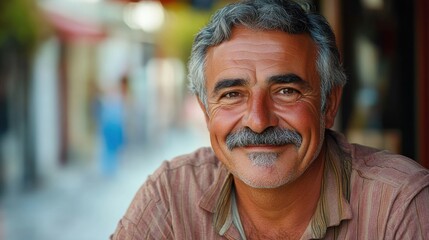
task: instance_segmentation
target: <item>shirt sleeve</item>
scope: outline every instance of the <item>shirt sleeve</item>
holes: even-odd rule
[[[149,179],[139,190],[136,194],[124,216],[119,222],[115,232],[110,237],[111,240],[129,240],[152,239],[172,239],[171,218],[169,212],[168,205],[165,201],[166,198],[163,195],[162,185],[159,181],[154,182]]]
[[[409,194],[409,202],[408,200],[403,203],[403,207],[399,209],[392,214],[393,223],[390,228],[392,235],[387,239],[429,239],[429,176],[426,176],[419,181],[414,184],[416,186],[420,186],[420,190],[415,194]]]

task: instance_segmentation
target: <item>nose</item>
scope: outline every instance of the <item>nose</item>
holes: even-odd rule
[[[266,129],[270,127],[276,126],[278,123],[278,119],[276,115],[273,111],[272,101],[267,94],[260,92],[252,95],[248,100],[246,113],[243,117],[242,121],[244,126],[249,128],[253,131],[257,133],[262,133]]]

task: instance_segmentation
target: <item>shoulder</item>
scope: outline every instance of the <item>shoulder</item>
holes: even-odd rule
[[[385,229],[383,238],[390,239],[423,239],[422,234],[427,234],[429,227],[427,220],[429,213],[429,171],[413,160],[404,156],[385,151],[378,150],[358,145],[353,145],[352,176],[352,204],[361,219],[366,219],[366,224],[377,226],[381,229]],[[366,229],[372,229],[371,225]]]
[[[361,177],[369,181],[377,181],[392,187],[398,187],[415,182],[420,179],[424,181],[422,187],[429,185],[429,170],[424,168],[415,161],[407,157],[397,154],[389,152],[384,150],[380,150],[356,144],[352,144],[351,150],[352,156],[352,169]]]
[[[334,141],[344,154],[344,158],[348,158],[351,162],[352,172],[356,179],[364,179],[368,183],[378,183],[395,188],[402,186],[405,184],[414,182],[417,178],[424,182],[423,187],[429,185],[429,170],[423,167],[415,161],[405,156],[397,154],[391,152],[357,144],[352,144],[348,142],[344,135],[340,133],[332,131],[328,131],[328,134],[333,137]]]
[[[350,196],[349,201],[352,213],[352,217],[349,226],[348,231],[357,232],[372,239],[410,239],[410,237],[402,237],[397,238],[393,236],[403,230],[404,234],[412,231],[416,233],[423,233],[429,229],[429,225],[426,219],[429,215],[429,206],[427,203],[429,199],[429,170],[424,168],[415,161],[404,156],[386,151],[356,144],[350,144],[341,134],[333,133],[334,139],[341,152],[340,158],[345,162],[347,167],[351,167],[351,175],[346,176],[350,181]]]
[[[196,201],[201,197],[205,190],[211,186],[216,180],[224,169],[220,161],[216,158],[214,153],[211,148],[206,147],[198,149],[194,152],[176,157],[168,161],[164,161],[158,169],[151,175],[148,178],[142,187],[141,191],[146,192],[152,200],[163,202],[167,201],[171,204],[176,201],[181,201],[180,199],[186,198],[191,201]]]
[[[199,173],[204,173],[204,177],[209,177],[213,174],[217,173],[221,166],[220,161],[218,161],[212,149],[208,147],[202,147],[191,153],[178,156],[168,161],[164,161],[160,167],[151,175],[149,176],[148,181],[157,181],[161,178],[166,177],[179,177],[177,176],[192,174],[192,173],[200,175]]]
[[[215,156],[211,148],[201,148],[191,153],[176,157],[168,161],[164,161],[160,167],[150,176],[140,188],[136,194],[125,215],[120,222],[115,234],[119,236],[130,234],[142,239],[150,238],[157,239],[170,239],[180,233],[186,232],[185,228],[191,226],[197,220],[201,224],[207,216],[201,211],[196,211],[198,208],[198,203],[204,193],[216,180],[223,169],[221,164]],[[183,226],[183,221],[189,223]]]

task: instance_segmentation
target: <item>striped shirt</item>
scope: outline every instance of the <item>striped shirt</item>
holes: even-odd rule
[[[301,239],[429,239],[429,171],[410,159],[384,151],[380,151],[359,145],[349,144],[341,134],[328,130],[325,139],[328,151],[326,158],[321,195],[315,212]],[[115,240],[152,239],[242,239],[243,229],[234,209],[233,196],[233,177],[216,157],[210,148],[202,148],[192,153],[164,162],[147,180],[139,190],[111,238]]]

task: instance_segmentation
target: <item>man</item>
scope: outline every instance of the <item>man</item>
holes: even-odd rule
[[[403,156],[348,143],[342,135],[331,130],[340,101],[343,86],[346,80],[332,31],[323,17],[291,1],[257,0],[234,3],[218,11],[207,26],[198,33],[195,39],[189,64],[189,77],[191,88],[198,97],[210,134],[212,148],[204,148],[164,163],[142,186],[111,239],[350,239],[429,239],[429,171]]]

